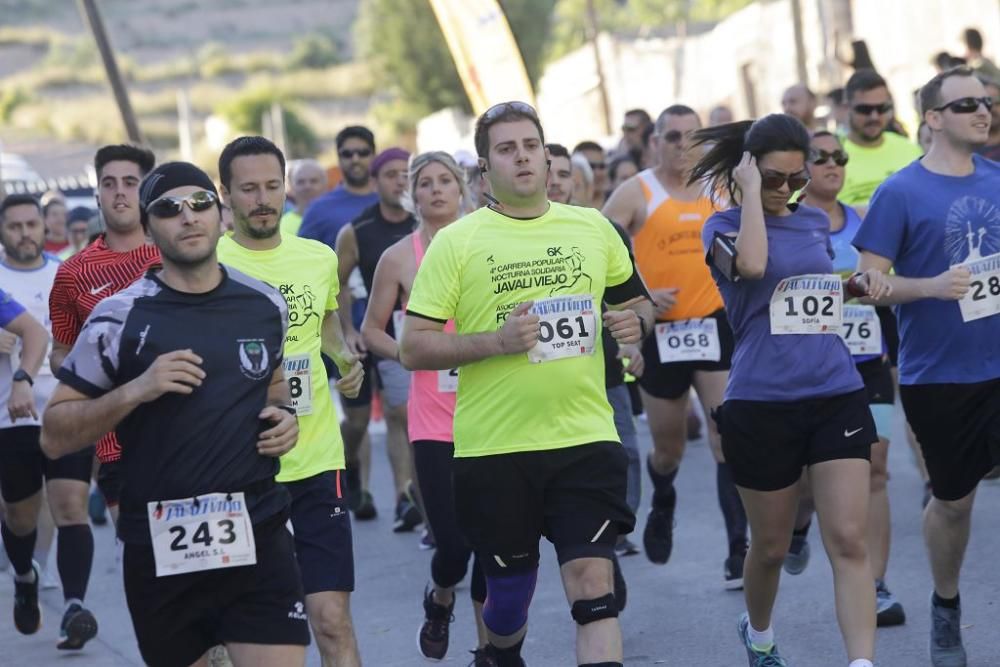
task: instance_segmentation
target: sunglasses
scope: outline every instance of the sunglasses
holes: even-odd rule
[[[356,157],[365,158],[370,157],[373,151],[369,148],[363,148],[361,149],[344,149],[337,152],[339,156],[344,159],[351,159]]]
[[[813,151],[812,158],[812,164],[817,165],[823,165],[832,160],[837,166],[842,167],[848,163],[850,157],[842,150],[838,149],[831,152],[817,149]]]
[[[880,115],[885,115],[892,111],[894,107],[892,102],[887,102],[878,105],[872,104],[859,104],[852,107],[853,111],[858,114],[864,116],[869,116],[873,113],[877,113]]]
[[[662,135],[663,140],[668,143],[680,143],[693,133],[691,132],[682,132],[678,130],[670,130]]]
[[[777,172],[769,172],[761,174],[761,185],[762,189],[773,190],[778,190],[787,183],[790,190],[793,192],[801,190],[809,183],[809,177],[805,172],[801,172],[793,174],[785,174]]]
[[[636,125],[631,125],[623,124],[621,127],[622,132],[625,133],[634,132],[640,130],[640,126]]]
[[[968,114],[975,113],[981,104],[985,107],[987,111],[991,111],[994,101],[992,97],[987,96],[985,97],[967,97],[958,99],[933,108],[934,111],[941,111],[948,109],[957,114]]]
[[[526,103],[518,101],[510,101],[497,104],[491,107],[484,112],[482,116],[482,120],[488,123],[496,120],[509,111],[513,111],[530,117],[537,120],[538,116],[536,110],[530,105]]]
[[[607,168],[607,163],[602,161],[598,162],[589,162],[590,167],[594,170],[603,170]]]
[[[207,191],[198,191],[184,197],[166,196],[158,199],[147,205],[146,210],[147,214],[160,218],[170,218],[180,215],[185,203],[193,212],[200,212],[205,211],[218,204],[218,198],[214,193]]]

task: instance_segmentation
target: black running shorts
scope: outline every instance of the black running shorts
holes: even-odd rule
[[[108,507],[115,507],[119,504],[122,484],[120,469],[121,464],[120,460],[101,462],[97,476],[97,485]]]
[[[708,361],[661,363],[655,332],[646,337],[642,345],[642,352],[645,364],[643,374],[638,380],[641,387],[647,394],[660,399],[675,400],[685,396],[693,384],[695,371],[726,371],[730,370],[734,344],[733,333],[723,310],[719,310],[709,316],[717,321],[721,354],[719,361]]]
[[[934,496],[942,500],[959,500],[972,492],[983,477],[996,465],[1000,465],[1000,378],[986,382],[967,384],[938,384],[900,385],[900,394],[906,416],[920,444],[930,478]]]
[[[455,501],[460,528],[476,552],[486,575],[499,576],[536,567],[539,560],[539,539],[543,535],[554,544],[560,564],[581,557],[611,557],[617,536],[633,531],[635,518],[626,501],[628,457],[622,445],[616,442],[599,442],[560,449],[454,459]]]
[[[40,448],[40,426],[17,426],[0,430],[0,491],[5,502],[14,503],[25,500],[41,490],[43,480],[64,479],[74,480],[89,484],[94,453],[94,446],[53,460],[47,458]]]
[[[291,495],[291,519],[294,535],[296,556],[301,570],[304,591],[306,595],[328,591],[350,592],[354,590],[354,566],[352,533],[349,513],[345,502],[342,471],[328,471],[312,477],[283,484]]]
[[[258,561],[255,565],[211,570],[156,578],[152,547],[147,544],[125,544],[123,567],[126,598],[143,660],[152,667],[173,667],[192,664],[213,646],[226,642],[283,645],[309,645],[309,633],[304,596],[292,538],[285,525],[287,516],[283,513],[253,527]]]
[[[772,491],[784,489],[798,482],[804,467],[831,460],[856,458],[870,460],[871,445],[877,441],[876,429],[869,409],[867,393],[864,389],[846,394],[825,398],[786,402],[727,400],[715,413],[724,455],[738,486],[758,491]]]

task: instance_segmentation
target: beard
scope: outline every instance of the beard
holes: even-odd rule
[[[4,251],[9,257],[18,262],[31,262],[39,258],[42,252],[44,246],[33,241],[28,240],[21,242],[15,246],[4,245]]]
[[[350,186],[356,188],[361,188],[367,185],[369,182],[370,177],[367,169],[360,167],[351,167],[343,172],[344,181]]]

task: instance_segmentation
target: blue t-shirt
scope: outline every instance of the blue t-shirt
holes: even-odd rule
[[[759,280],[729,281],[712,266],[712,274],[723,298],[727,317],[734,333],[735,346],[725,399],[785,402],[840,395],[863,389],[863,383],[846,346],[838,334],[772,335],[770,331],[770,299],[779,282],[790,277],[807,274],[828,274],[833,272],[829,218],[822,210],[800,204],[790,216],[765,216],[768,242],[768,260],[764,276]],[[706,251],[710,248],[715,232],[726,234],[739,231],[741,208],[733,208],[710,216],[701,233]]]
[[[0,289],[0,328],[5,327],[22,313],[25,312],[25,308],[19,303],[8,293]]]
[[[968,260],[1000,253],[1000,164],[973,155],[974,173],[963,177],[940,175],[927,170],[918,160],[892,176],[876,191],[865,219],[853,242],[858,248],[892,260],[897,275],[909,278],[930,278],[947,271],[950,266]],[[895,307],[900,333],[899,371],[901,384],[972,383],[1000,378],[1000,318],[995,316],[963,323],[958,302],[933,299],[922,299]]]
[[[378,202],[378,195],[374,192],[363,195],[354,194],[340,184],[333,190],[317,198],[306,209],[298,235],[301,237],[321,241],[334,250],[337,235],[342,228],[355,219],[368,207]]]

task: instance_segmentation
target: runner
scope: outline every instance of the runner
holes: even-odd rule
[[[900,324],[900,390],[904,410],[924,453],[934,496],[924,511],[924,531],[934,583],[931,605],[930,660],[935,667],[955,667],[967,665],[961,637],[961,614],[958,581],[970,530],[970,515],[979,481],[1000,461],[1000,363],[997,309],[1000,281],[995,265],[1000,248],[1000,166],[973,153],[989,138],[991,100],[968,67],[946,71],[930,80],[920,91],[920,104],[934,137],[928,154],[888,179],[878,191],[854,241],[861,253],[860,269],[896,270],[889,278]]]
[[[98,302],[131,284],[159,261],[159,252],[155,246],[148,244],[140,222],[138,191],[141,180],[153,167],[156,159],[149,150],[129,145],[109,145],[98,150],[95,156],[95,169],[98,181],[97,203],[105,223],[105,230],[102,236],[61,265],[57,272],[49,300],[53,339],[50,361],[53,372],[57,372],[70,349],[75,343],[86,320]],[[109,431],[97,443],[97,456],[101,463],[97,483],[114,519],[117,522],[118,484],[115,464],[121,455],[115,432]]]
[[[374,274],[379,258],[386,249],[412,232],[416,224],[414,217],[402,207],[401,198],[407,187],[406,167],[410,154],[399,148],[389,148],[375,157],[371,164],[371,173],[378,195],[378,202],[367,208],[338,234],[336,247],[341,284],[346,284],[352,272],[359,268],[367,295],[371,293]],[[342,289],[338,297],[341,322],[350,352],[366,358],[372,376],[376,370],[381,390],[382,406],[387,430],[386,443],[395,486],[396,500],[394,532],[412,531],[422,520],[412,489],[412,455],[407,436],[407,415],[406,402],[409,389],[409,373],[397,360],[371,357],[352,318],[352,293]],[[363,383],[359,398],[344,401],[347,420],[353,436],[366,433],[370,417],[374,379]],[[367,493],[369,470],[362,465],[361,488]],[[394,323],[387,324],[387,333],[393,335]]]
[[[454,587],[465,578],[472,550],[458,528],[452,480],[453,422],[457,384],[457,371],[414,371],[407,404],[409,438],[412,445],[417,478],[436,548],[431,563],[432,588],[425,588],[423,602],[425,617],[418,634],[418,649],[423,657],[434,660],[444,659],[449,645],[449,628],[455,604]],[[407,302],[414,278],[427,248],[438,231],[455,220],[470,195],[464,180],[465,173],[446,152],[429,152],[412,157],[408,168],[409,188],[402,202],[418,221],[418,228],[385,251],[378,263],[362,331],[369,351],[384,359],[399,359],[398,343],[385,330],[397,304]],[[485,627],[482,623],[482,606],[486,596],[485,580],[478,562],[473,562],[471,593],[478,637],[474,665],[491,665],[484,650],[487,640]],[[453,332],[454,324],[449,321],[448,330]]]
[[[219,267],[215,249],[220,236],[221,206],[211,179],[193,164],[173,162],[159,166],[143,182],[140,197],[143,224],[162,253],[162,267],[96,306],[58,375],[60,382],[43,418],[42,450],[56,458],[82,449],[114,427],[122,442],[120,537],[126,543],[123,569],[126,596],[143,661],[152,666],[203,664],[206,651],[224,642],[235,664],[303,665],[309,637],[303,594],[292,538],[285,527],[289,503],[288,491],[274,481],[279,457],[292,448],[299,433],[281,363],[289,312],[278,291],[235,270]]]
[[[842,332],[867,390],[870,410],[876,426],[878,441],[872,445],[868,543],[869,556],[875,580],[877,600],[877,625],[881,627],[903,624],[906,616],[902,605],[889,590],[885,582],[889,556],[891,529],[889,501],[886,486],[888,478],[888,450],[893,420],[895,394],[886,345],[879,318],[874,306],[853,304],[845,307]],[[862,221],[854,209],[837,200],[848,159],[837,136],[825,131],[812,134],[812,155],[808,169],[811,180],[804,191],[805,201],[827,213],[831,223],[834,271],[847,279],[853,274],[858,264],[858,254],[851,243]],[[814,509],[807,476],[803,476],[803,486],[798,515],[784,569],[790,574],[800,574],[808,563],[810,551],[807,537]]]
[[[732,333],[724,312],[722,301],[705,264],[700,239],[701,228],[715,209],[702,184],[687,182],[692,163],[689,136],[702,125],[694,109],[676,104],[664,110],[657,119],[653,141],[658,157],[658,166],[642,172],[615,191],[603,212],[612,220],[623,226],[634,238],[637,265],[648,285],[656,308],[657,324],[655,334],[643,342],[644,371],[639,381],[654,446],[646,465],[653,484],[653,497],[643,536],[646,553],[651,562],[664,565],[671,557],[676,497],[674,483],[686,445],[690,388],[695,388],[706,416],[722,403],[733,348]],[[723,565],[725,588],[737,591],[742,587],[744,557],[747,549],[747,521],[729,466],[725,462],[716,425],[708,419],[708,440],[717,464],[716,482],[719,502],[725,524],[728,550]]]
[[[753,537],[745,562],[744,582],[747,611],[740,617],[739,632],[751,667],[787,665],[775,646],[771,618],[783,561],[791,536],[799,495],[798,480],[806,466],[833,572],[837,616],[851,667],[871,667],[874,649],[875,601],[865,541],[870,479],[870,448],[877,438],[864,386],[843,340],[838,335],[843,281],[832,273],[829,220],[822,210],[802,205],[788,205],[793,193],[807,185],[806,159],[811,150],[808,132],[798,119],[775,113],[759,120],[728,124],[694,133],[694,146],[711,146],[690,173],[692,179],[742,205],[712,215],[701,234],[735,334],[733,361],[723,405],[716,411],[723,449],[746,508]],[[878,298],[889,290],[880,271],[872,271],[850,282],[849,288]]]
[[[317,161],[310,159],[303,159],[294,162],[290,170],[290,187],[295,196],[294,201],[294,208],[284,213],[280,220],[281,232],[287,237],[296,236],[302,224],[304,215],[307,209],[316,199],[328,190],[328,180],[326,172]]]
[[[350,520],[342,490],[344,463],[343,444],[320,350],[334,360],[342,377],[335,387],[350,398],[357,395],[364,374],[359,359],[346,351],[337,313],[337,256],[325,244],[281,233],[279,216],[284,204],[284,155],[273,143],[262,137],[239,137],[224,148],[218,162],[224,200],[234,213],[234,231],[223,236],[218,247],[219,261],[278,288],[289,310],[289,326],[284,345],[285,373],[301,430],[296,448],[281,458],[281,469],[276,479],[285,485],[292,497],[291,514],[296,553],[303,579],[307,612],[324,661],[340,666],[361,665],[350,612],[350,593],[354,588],[354,561]]]
[[[525,665],[519,653],[527,630],[527,613],[537,577],[540,535],[554,543],[573,618],[578,624],[576,657],[579,665],[622,665],[622,645],[612,581],[611,559],[618,534],[631,531],[635,520],[625,501],[627,457],[618,440],[604,387],[599,331],[602,322],[622,344],[638,343],[653,314],[643,285],[620,238],[597,211],[547,202],[544,139],[536,112],[525,103],[511,102],[490,107],[478,120],[474,137],[481,168],[490,181],[493,203],[440,230],[421,264],[410,295],[400,354],[406,367],[427,370],[460,369],[454,428],[455,446],[454,479],[459,525],[477,553],[488,583],[483,617],[489,636],[487,650],[501,667]],[[599,318],[595,313],[605,300],[613,309]],[[442,331],[449,320],[455,320],[456,333]]]
[[[40,424],[36,414],[14,418],[15,411],[0,406],[0,489],[7,510],[3,523],[3,540],[16,575],[15,621],[19,631],[30,635],[39,629],[40,617],[37,602],[39,565],[31,563],[43,502],[42,484],[44,479],[48,509],[58,530],[57,561],[65,604],[58,649],[78,650],[97,634],[97,622],[93,614],[83,606],[91,571],[94,549],[93,535],[88,521],[87,508],[93,453],[90,449],[51,462],[43,455],[39,444]],[[48,299],[59,263],[57,259],[43,252],[45,229],[39,204],[28,195],[10,195],[0,203],[0,237],[5,255],[0,267],[0,282],[14,299],[25,306],[32,317],[49,329]],[[40,408],[48,402],[56,383],[46,359],[40,368],[31,367],[26,375],[19,367],[19,357],[26,356],[23,350],[16,349],[10,354],[0,355],[0,395],[7,397],[11,383],[20,390],[24,384],[34,387],[34,404]]]

